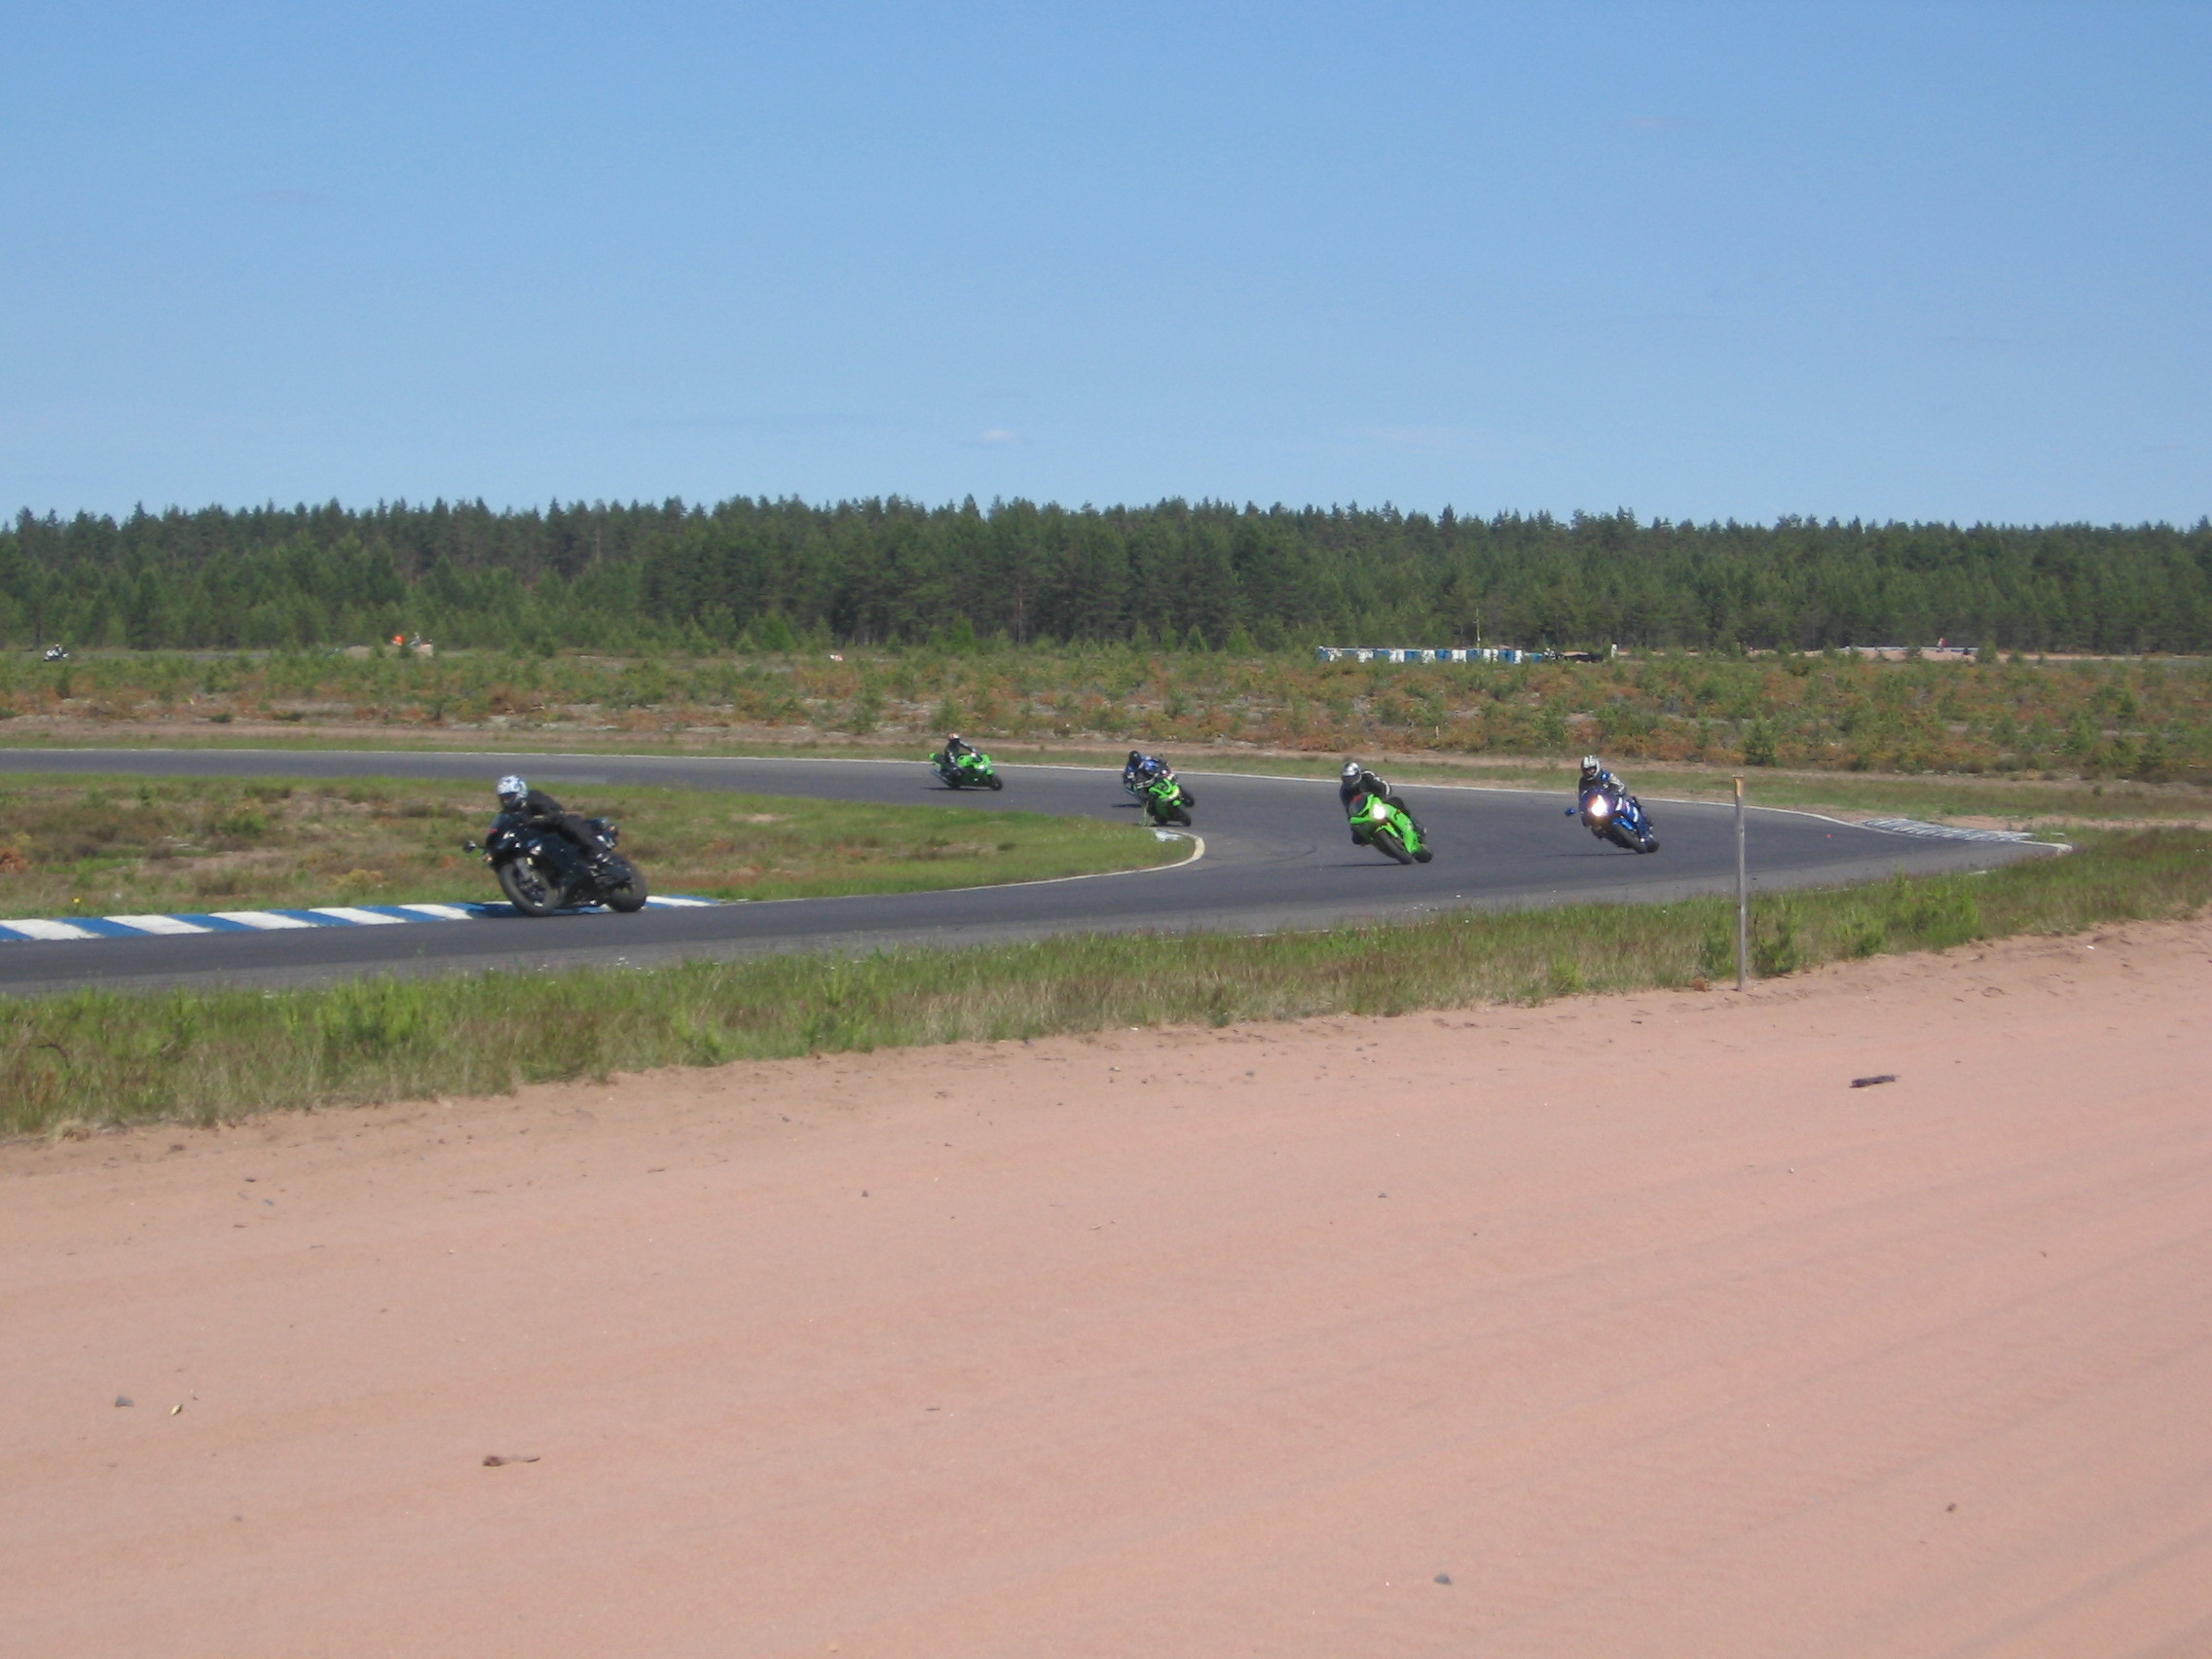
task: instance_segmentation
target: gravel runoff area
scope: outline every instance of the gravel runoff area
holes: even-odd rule
[[[0,1147],[0,1623],[10,1654],[336,1655],[1505,1655],[2196,1654],[2212,1650],[2212,923],[2193,921],[1847,965],[1735,994],[1658,993],[1442,1014],[1160,1032],[687,1070],[481,1099]]]

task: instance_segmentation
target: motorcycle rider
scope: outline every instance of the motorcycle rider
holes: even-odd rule
[[[582,816],[564,808],[554,797],[530,786],[521,776],[510,774],[499,779],[495,789],[503,813],[522,817],[529,827],[550,829],[576,847],[596,875],[602,869],[604,850]]]
[[[1163,759],[1131,750],[1124,771],[1124,783],[1139,790],[1168,769]]]
[[[1576,805],[1567,809],[1567,815],[1573,816],[1579,812],[1581,797],[1593,790],[1603,790],[1616,797],[1628,795],[1625,784],[1604,766],[1599,756],[1587,755],[1581,759],[1581,768],[1576,793]]]
[[[1368,797],[1380,798],[1406,815],[1412,822],[1416,832],[1425,844],[1427,833],[1402,797],[1379,776],[1368,770],[1357,760],[1347,760],[1340,772],[1340,799],[1348,820],[1353,816],[1357,803]],[[1361,844],[1356,832],[1352,838],[1355,844]]]
[[[937,759],[943,769],[948,773],[956,771],[959,757],[964,755],[972,755],[979,753],[956,732],[948,734],[942,751]]]

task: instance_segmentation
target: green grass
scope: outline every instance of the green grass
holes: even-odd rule
[[[259,1111],[477,1092],[655,1066],[1176,1023],[1209,1023],[1534,1001],[1568,992],[1680,986],[1729,973],[1732,904],[1715,898],[1669,905],[1586,906],[1271,936],[1083,936],[996,948],[902,950],[854,961],[809,955],[631,971],[376,980],[300,991],[77,992],[0,1005],[0,1130],[23,1133],[157,1119],[220,1120]],[[2030,933],[2065,933],[2111,921],[2193,914],[2212,899],[2212,837],[2196,830],[2093,834],[2075,855],[2030,858],[1986,874],[1901,879],[1864,888],[1794,894],[1758,903],[1753,939],[1763,974],[1783,974],[1814,963]]]
[[[311,784],[234,779],[16,776],[0,776],[0,917],[498,899],[492,872],[459,844],[487,828],[492,803],[485,785],[369,778]],[[1017,812],[988,813],[947,806],[865,806],[676,789],[612,787],[574,793],[565,803],[622,824],[622,844],[657,891],[757,900],[944,889],[1151,866],[1188,852],[1128,825]]]

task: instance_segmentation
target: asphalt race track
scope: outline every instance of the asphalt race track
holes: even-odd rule
[[[1186,769],[1204,857],[1163,870],[928,894],[736,903],[700,909],[420,925],[0,945],[0,992],[186,982],[301,983],[373,974],[630,963],[803,948],[854,951],[903,944],[961,944],[1080,931],[1201,929],[1257,932],[1362,919],[1408,918],[1466,907],[1510,908],[1582,902],[1659,901],[1733,889],[1732,808],[1646,799],[1663,850],[1640,857],[1599,842],[1564,814],[1568,795],[1414,784],[1402,790],[1437,848],[1432,865],[1400,866],[1349,843],[1332,783]],[[489,823],[492,780],[515,770],[588,814],[620,785],[654,785],[983,812],[1021,809],[1137,822],[1116,769],[1008,765],[1004,793],[946,792],[920,761],[366,752],[28,750],[0,752],[0,772],[309,778],[482,779]],[[2018,845],[1906,837],[1788,811],[1751,810],[1748,853],[1757,889],[1839,884],[1905,872],[1978,868],[2036,852]],[[499,897],[487,870],[484,899]]]

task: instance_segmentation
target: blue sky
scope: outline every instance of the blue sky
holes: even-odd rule
[[[0,511],[476,497],[495,502],[744,495],[1140,502],[1163,497],[1760,520],[1776,516],[2193,522],[2212,507],[2212,5],[765,6],[69,6],[10,4],[0,149]]]

